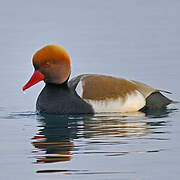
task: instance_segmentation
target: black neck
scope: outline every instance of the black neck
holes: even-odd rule
[[[48,83],[46,83],[46,86],[49,87],[64,88],[68,88],[68,78],[64,83],[60,84]]]

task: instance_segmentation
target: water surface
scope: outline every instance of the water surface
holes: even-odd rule
[[[23,94],[21,89],[33,72],[31,61],[32,54],[39,48],[46,44],[53,43],[63,45],[71,55],[72,65],[72,76],[83,73],[100,73],[142,81],[156,88],[167,90],[173,92],[168,97],[175,100],[180,100],[179,90],[180,58],[180,39],[179,35],[180,27],[179,21],[180,13],[180,2],[176,0],[170,1],[163,0],[146,2],[141,0],[128,1],[119,1],[93,0],[85,2],[81,0],[71,1],[38,1],[33,0],[27,2],[19,0],[2,2],[0,8],[0,32],[1,38],[0,51],[1,57],[0,64],[1,68],[0,75],[1,86],[0,91],[0,155],[1,159],[0,164],[1,169],[0,178],[9,180],[13,179],[67,179],[128,180],[140,179],[144,180],[159,179],[180,179],[179,167],[180,155],[180,121],[179,104],[169,106],[167,110],[154,112],[143,113],[113,114],[109,113],[92,116],[58,116],[36,115],[35,110],[35,103],[38,95],[43,86],[43,82],[33,87]]]

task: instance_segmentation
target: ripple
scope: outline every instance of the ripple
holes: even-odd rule
[[[35,172],[38,173],[62,173],[66,175],[104,175],[119,174],[133,174],[136,172],[129,171],[125,172],[125,171],[120,172],[118,171],[105,172],[101,171],[96,171],[80,170],[62,170],[54,169],[48,170],[49,169],[45,170],[39,170]]]
[[[91,115],[78,115],[74,116],[70,115],[38,115],[34,116],[35,114],[31,112],[19,113],[15,113],[15,117],[36,117],[38,124],[38,132],[32,137],[31,142],[34,147],[32,154],[36,164],[51,163],[58,163],[71,161],[73,156],[90,155],[97,155],[113,157],[119,157],[125,155],[152,153],[159,153],[165,149],[161,148],[151,148],[145,149],[141,144],[146,144],[151,141],[156,141],[169,140],[165,137],[159,137],[158,133],[165,134],[170,133],[164,129],[168,123],[164,117],[168,117],[170,113],[174,112],[172,109],[167,111],[161,111],[161,116],[160,113],[148,116],[144,113],[140,112],[130,113],[107,113]],[[128,148],[128,145],[136,147],[134,150]],[[140,148],[136,148],[139,143]],[[120,147],[122,151],[118,151]],[[45,173],[50,173],[50,170]]]
[[[9,115],[5,116],[0,117],[2,118],[7,119],[16,119],[29,118],[33,118],[33,119],[37,116],[36,112],[31,111],[27,111],[25,112],[12,112],[7,114]]]

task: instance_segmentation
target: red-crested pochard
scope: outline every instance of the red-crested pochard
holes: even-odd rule
[[[161,94],[161,90],[155,89],[141,82],[108,76],[104,75],[92,74],[83,74],[76,77],[68,81],[71,71],[70,58],[68,54],[65,49],[57,45],[47,45],[39,50],[35,53],[32,60],[35,71],[31,78],[23,88],[23,91],[34,85],[40,81],[44,80],[45,86],[41,92],[37,100],[36,108],[40,113],[53,114],[88,114],[106,112],[131,112],[148,109],[158,109],[165,108],[169,104],[174,102]]]

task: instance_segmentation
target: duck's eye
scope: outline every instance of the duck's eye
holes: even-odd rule
[[[49,67],[50,65],[50,63],[49,62],[45,62],[44,67]]]

